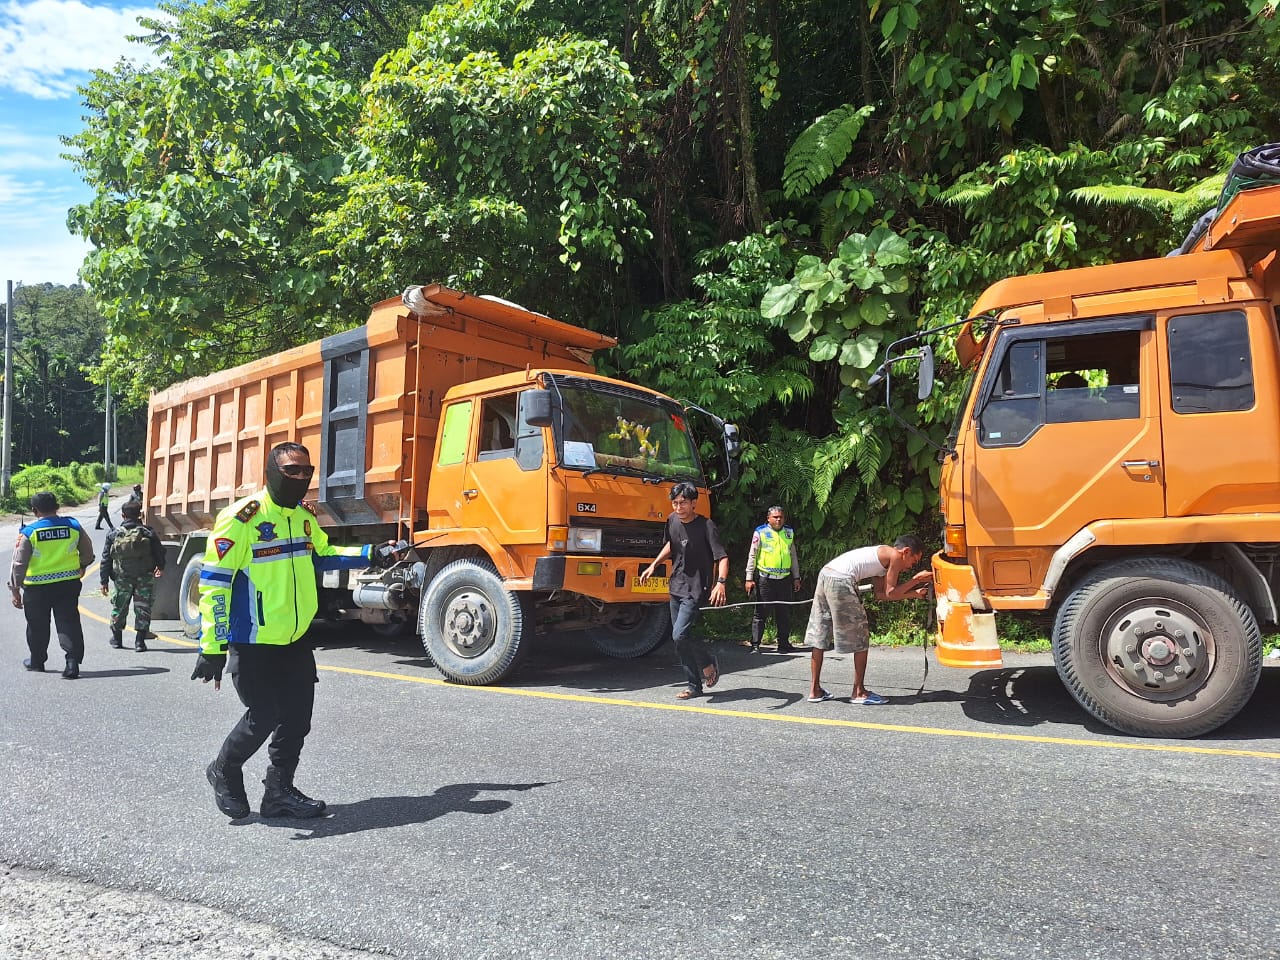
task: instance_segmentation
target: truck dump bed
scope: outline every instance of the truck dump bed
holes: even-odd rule
[[[612,338],[541,316],[506,302],[468,295],[436,285],[411,289],[412,311],[400,297],[376,304],[364,326],[225,371],[177,384],[151,396],[144,484],[148,520],[165,536],[210,528],[219,509],[263,486],[265,452],[278,443],[292,440],[307,445],[318,471],[308,496],[337,524],[356,525],[404,522],[412,529],[425,528],[427,482],[444,394],[452,385],[535,366],[590,372],[590,353],[617,343]]]

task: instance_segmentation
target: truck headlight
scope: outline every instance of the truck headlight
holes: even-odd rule
[[[585,552],[600,553],[602,546],[602,531],[598,528],[587,528],[571,527],[568,533],[568,552]]]

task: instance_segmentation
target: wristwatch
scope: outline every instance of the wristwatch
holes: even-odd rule
[[[718,577],[716,581],[719,584],[724,584],[727,582],[725,577]]]

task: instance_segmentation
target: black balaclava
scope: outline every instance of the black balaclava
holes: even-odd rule
[[[282,474],[277,456],[269,456],[266,474],[266,485],[271,498],[277,505],[287,508],[295,508],[303,498],[311,482],[310,478],[293,478]]]

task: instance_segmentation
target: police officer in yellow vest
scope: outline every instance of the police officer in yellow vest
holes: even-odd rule
[[[746,567],[745,586],[748,595],[755,591],[756,606],[752,622],[752,651],[759,653],[766,623],[771,613],[776,620],[779,654],[794,651],[790,643],[790,607],[781,602],[792,600],[802,585],[798,553],[793,529],[785,525],[785,513],[779,505],[768,507],[766,524],[759,526],[753,535]]]
[[[200,577],[201,645],[193,678],[220,685],[224,667],[230,674],[245,711],[206,770],[218,810],[232,819],[249,815],[242,765],[270,738],[268,767],[260,810],[262,817],[313,818],[325,813],[326,803],[304,795],[293,783],[302,747],[311,726],[317,670],[313,651],[305,636],[318,609],[317,571],[370,567],[371,547],[338,547],[331,544],[310,507],[302,501],[315,473],[306,447],[292,442],[275,445],[267,455],[265,488],[226,507],[216,519],[208,544]]]
[[[9,583],[14,607],[23,609],[27,624],[26,634],[30,657],[22,662],[27,671],[44,672],[48,652],[51,612],[65,658],[64,679],[77,679],[84,652],[84,638],[78,608],[82,576],[94,559],[94,549],[86,533],[75,518],[57,516],[58,504],[54,493],[43,491],[32,497],[31,508],[37,519],[22,527],[13,556]]]

